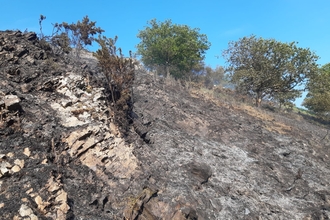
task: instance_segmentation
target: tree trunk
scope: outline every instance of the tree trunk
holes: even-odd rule
[[[262,99],[260,95],[261,94],[257,94],[256,99],[256,107],[260,107]]]
[[[167,76],[168,80],[170,77],[170,70],[168,65],[165,66]]]

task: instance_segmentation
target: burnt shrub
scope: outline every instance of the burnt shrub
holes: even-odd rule
[[[103,36],[99,36],[99,38],[94,40],[100,45],[100,49],[97,50],[93,55],[98,59],[98,63],[106,79],[107,88],[109,92],[108,99],[113,107],[114,117],[114,121],[121,129],[125,133],[128,129],[131,122],[131,114],[133,105],[132,102],[132,92],[133,84],[135,76],[135,68],[136,62],[132,55],[131,50],[128,58],[124,57],[121,49],[116,47],[115,44],[117,40],[117,36],[113,39],[111,38],[107,38]]]

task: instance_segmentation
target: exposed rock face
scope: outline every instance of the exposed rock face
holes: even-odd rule
[[[71,59],[69,55],[56,56],[42,48],[35,34],[9,31],[0,33],[0,204],[0,211],[2,219],[202,219],[330,219],[330,148],[326,130],[299,119],[294,119],[250,107],[209,100],[205,95],[181,89],[178,84],[172,85],[154,81],[152,76],[139,70],[134,91],[134,122],[128,136],[123,136],[112,120],[113,115],[107,99],[101,76],[96,67],[96,60],[87,53],[82,55],[82,64]]]

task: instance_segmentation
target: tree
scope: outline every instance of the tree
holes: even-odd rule
[[[177,71],[185,72],[189,72],[203,61],[204,57],[205,51],[209,49],[210,45],[205,34],[200,34],[198,28],[191,29],[188,25],[182,25],[172,24],[171,20],[167,20],[164,22],[158,22],[155,18],[147,23],[151,26],[139,32],[137,36],[142,40],[137,46],[138,54],[142,56],[141,61],[149,68],[156,68],[160,66],[164,68],[168,78],[171,73],[171,69],[175,70],[179,78],[183,76],[183,74],[178,74]]]
[[[273,39],[267,39],[257,38],[253,35],[239,39],[239,41],[229,43],[229,47],[223,54],[229,64],[228,70],[231,75],[231,81],[236,84],[237,91],[252,95],[255,99],[256,105],[260,106],[262,99],[267,98],[271,99],[282,98],[278,101],[288,101],[300,96],[300,91],[294,88],[303,85],[307,78],[311,77],[317,70],[317,66],[316,62],[318,58],[315,54],[308,49],[297,47],[296,42],[286,43],[279,42]]]
[[[303,106],[312,111],[319,114],[329,113],[330,111],[330,63],[327,64],[321,67],[315,76],[311,78],[307,85],[307,87],[309,91],[303,103]]]
[[[213,88],[215,84],[216,85],[217,85],[221,84],[224,79],[224,74],[225,72],[223,67],[219,66],[218,66],[214,69],[213,70],[210,66],[206,66],[204,69],[205,73],[204,74],[204,85],[208,88]]]

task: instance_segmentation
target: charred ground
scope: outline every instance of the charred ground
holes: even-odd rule
[[[178,83],[155,78],[141,69],[137,70],[133,92],[134,102],[131,127],[127,134],[123,135],[114,120],[104,84],[104,79],[96,65],[97,60],[88,53],[83,53],[79,62],[67,54],[55,55],[41,45],[35,33],[22,33],[18,31],[0,32],[0,169],[0,210],[2,219],[135,219],[330,219],[330,164],[329,160],[330,150],[327,128],[309,122],[300,115],[278,113],[255,108],[247,104],[236,102],[225,93],[204,90],[199,88],[187,88]]]

